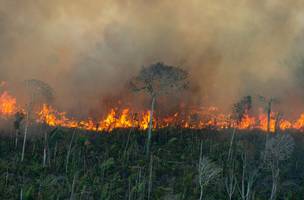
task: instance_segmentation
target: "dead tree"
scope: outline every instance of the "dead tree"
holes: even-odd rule
[[[253,199],[253,190],[254,184],[256,181],[259,171],[259,167],[256,167],[252,168],[247,159],[247,154],[248,153],[244,152],[242,154],[242,172],[240,184],[237,184],[237,186],[241,200],[249,200]]]
[[[266,141],[265,149],[262,155],[266,169],[270,169],[272,177],[272,187],[271,194],[269,199],[271,200],[275,200],[278,189],[279,182],[280,168],[280,163],[283,161],[288,159],[291,155],[294,149],[294,141],[292,137],[290,135],[286,134],[278,134],[273,136]]]
[[[206,157],[202,155],[202,143],[201,141],[200,150],[200,154],[198,170],[198,176],[200,188],[200,196],[199,200],[202,200],[205,187],[209,185],[210,182],[217,178],[222,171],[222,169],[215,164]]]
[[[232,157],[231,159],[228,159],[227,173],[225,179],[225,187],[228,197],[229,200],[231,200],[234,193],[236,189],[237,183],[236,175],[235,170],[235,161]]]
[[[26,79],[25,84],[29,97],[28,103],[26,107],[25,120],[25,126],[23,143],[21,159],[21,163],[24,159],[24,156],[26,143],[27,135],[30,123],[31,123],[31,119],[33,112],[34,107],[38,102],[39,104],[39,100],[43,100],[44,102],[42,103],[48,103],[52,101],[53,101],[53,89],[47,84],[42,81],[34,79],[30,79],[32,80],[27,80]],[[45,131],[45,141],[47,141],[47,134]],[[46,153],[45,151],[44,155],[44,159],[45,159]],[[46,149],[46,145],[45,143],[45,147]],[[47,149],[43,150],[46,151],[46,150]]]
[[[156,100],[159,96],[163,95],[186,88],[188,83],[187,81],[188,73],[184,70],[177,67],[166,65],[162,63],[157,63],[151,65],[147,67],[143,67],[140,71],[138,75],[130,81],[130,86],[133,91],[143,91],[147,93],[151,98],[151,103],[150,118],[148,132],[148,137],[147,141],[146,150],[147,155],[149,155],[149,150],[151,141],[153,122],[153,114]]]
[[[270,128],[271,116],[273,104],[278,103],[278,100],[274,98],[269,98],[269,99],[265,97],[261,96],[259,96],[260,101],[265,105],[265,109],[267,113],[267,130],[268,134],[270,132]]]

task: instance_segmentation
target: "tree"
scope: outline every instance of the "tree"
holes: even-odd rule
[[[34,107],[39,101],[39,100],[43,100],[45,104],[45,102],[52,102],[54,97],[53,94],[53,89],[47,84],[42,81],[34,79],[30,79],[32,80],[26,80],[25,83],[26,88],[29,96],[29,100],[27,105],[26,108],[26,112],[24,136],[23,143],[21,161],[22,162],[24,158],[25,148],[28,130],[30,124],[33,111]],[[47,137],[46,133],[45,132],[45,137]]]
[[[217,178],[222,171],[222,169],[215,164],[206,157],[204,156],[202,156],[202,142],[201,145],[201,150],[199,162],[198,171],[198,176],[200,188],[200,196],[199,200],[202,200],[205,187],[209,185],[211,181],[212,181]]]
[[[276,199],[277,190],[278,190],[280,167],[280,162],[288,159],[291,155],[294,149],[294,141],[292,137],[290,135],[286,134],[277,134],[267,140],[266,141],[265,149],[262,155],[266,168],[271,170],[272,178],[272,187],[271,194],[269,199],[272,200]]]
[[[154,108],[157,97],[167,94],[171,92],[180,90],[186,88],[188,84],[187,80],[188,74],[186,71],[177,67],[167,65],[159,62],[160,63],[153,64],[147,67],[143,67],[140,71],[138,75],[130,81],[131,88],[135,91],[143,91],[147,93],[151,98],[151,103],[150,118],[148,132],[148,137],[147,141],[146,150],[147,155],[149,154],[149,150],[151,141],[151,137],[153,124],[153,116]]]
[[[18,144],[18,139],[21,133],[20,130],[21,124],[25,116],[25,114],[23,112],[19,111],[15,114],[14,128],[15,130],[15,147],[17,150]]]
[[[241,123],[242,120],[247,113],[248,115],[248,113],[252,107],[252,97],[250,96],[245,96],[238,102],[234,104],[232,110],[233,108],[233,115],[236,120],[237,124]],[[228,161],[231,159],[232,147],[234,140],[237,127],[236,125],[234,128],[230,142],[230,145],[228,155]]]
[[[259,167],[255,166],[254,163],[249,163],[249,161],[247,159],[247,152],[245,151],[243,151],[241,156],[242,160],[242,164],[241,165],[242,169],[240,179],[240,184],[237,184],[237,186],[241,200],[249,200],[253,199],[253,194],[254,194],[253,190],[254,184],[256,181],[259,171]]]
[[[238,102],[233,105],[233,112],[234,116],[236,119],[238,123],[243,119],[244,115],[248,113],[248,112],[252,107],[252,97],[250,96],[246,96]]]
[[[267,113],[267,131],[269,134],[270,130],[270,124],[272,109],[273,104],[278,103],[278,100],[274,98],[269,98],[269,99],[265,97],[261,96],[259,96],[260,101],[265,104],[265,109]]]

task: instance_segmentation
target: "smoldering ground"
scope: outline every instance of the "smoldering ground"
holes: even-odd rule
[[[105,96],[116,96],[122,94],[126,82],[137,73],[141,66],[160,61],[185,68],[189,71],[193,88],[185,101],[200,105],[211,104],[229,109],[232,103],[247,94],[273,96],[279,98],[289,112],[296,112],[302,104],[304,91],[302,86],[304,81],[296,76],[303,68],[300,62],[293,60],[294,55],[301,56],[302,51],[304,19],[304,4],[299,0],[288,1],[264,0],[253,1],[249,0],[189,0],[181,1],[159,0],[155,1],[135,0],[124,1],[114,0],[92,1],[80,0],[73,1],[69,0],[38,1],[28,0],[0,0],[0,79],[9,82],[13,86],[20,84],[22,80],[34,78],[42,80],[50,84],[56,92],[57,103],[60,107],[86,113],[97,107]],[[20,93],[20,89],[15,89],[15,93]],[[134,101],[138,100],[130,97]]]

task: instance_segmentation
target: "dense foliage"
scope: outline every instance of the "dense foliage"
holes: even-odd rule
[[[231,199],[269,199],[272,192],[272,173],[265,160],[267,154],[276,143],[269,143],[267,152],[265,151],[266,138],[266,134],[256,131],[237,132],[232,142],[231,140],[233,129],[219,132],[214,130],[196,130],[168,128],[154,131],[151,146],[151,155],[147,156],[144,152],[146,140],[145,133],[141,131],[129,129],[115,130],[111,133],[96,134],[77,130],[68,130],[46,127],[28,139],[24,161],[20,162],[22,147],[21,142],[15,147],[15,134],[2,133],[0,141],[0,199],[112,199],[166,199],[170,200],[179,199],[199,199],[201,194],[203,199],[229,199],[229,188],[232,189]],[[304,195],[304,162],[302,158],[304,151],[304,136],[299,133],[289,132],[295,143],[290,156],[289,154],[277,162],[279,170],[276,199],[302,199]],[[45,143],[43,131],[48,131],[47,144],[47,155],[46,166],[43,165]],[[249,181],[251,190],[248,198],[242,197],[242,182],[245,190]],[[204,181],[209,173],[200,170],[208,169],[212,173],[212,168],[217,168],[214,178]],[[200,186],[204,186],[202,193]],[[204,174],[203,178],[198,176]],[[282,154],[281,147],[279,154]]]

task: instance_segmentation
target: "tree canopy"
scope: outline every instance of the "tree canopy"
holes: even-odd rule
[[[189,74],[184,70],[178,67],[170,66],[160,62],[158,62],[147,67],[143,67],[139,73],[135,78],[131,80],[131,88],[135,91],[144,91],[153,97],[156,97],[165,94],[169,93],[172,91],[181,89],[187,87],[188,83],[186,80]]]

